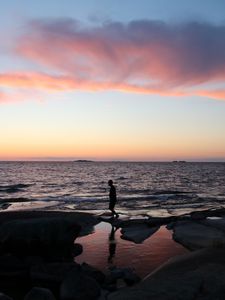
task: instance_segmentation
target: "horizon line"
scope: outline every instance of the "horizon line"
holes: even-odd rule
[[[224,159],[218,160],[212,160],[214,159],[208,160],[200,160],[196,159],[192,160],[187,159],[173,160],[105,160],[85,159],[67,159],[69,160],[63,159],[15,159],[0,160],[0,163],[5,162],[84,162],[82,163],[88,162],[92,163],[91,162],[95,163],[96,162],[100,163],[111,162],[137,163],[225,163],[225,157]]]

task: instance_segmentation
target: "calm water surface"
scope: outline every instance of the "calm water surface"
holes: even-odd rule
[[[120,230],[116,231],[114,240],[109,241],[109,238],[111,230],[111,225],[106,223],[101,223],[96,226],[95,233],[84,237],[79,238],[75,241],[83,245],[83,253],[79,256],[75,258],[75,262],[81,263],[85,262],[105,272],[111,267],[114,266],[119,268],[128,267],[134,269],[139,276],[143,278],[153,271],[172,257],[186,253],[189,251],[179,244],[173,241],[171,237],[171,232],[169,231],[163,226],[154,234],[149,238],[145,240],[142,244],[135,244],[129,241],[123,240],[120,237]],[[110,250],[110,244],[112,247],[112,242],[114,243],[113,256]]]
[[[200,208],[220,207],[225,205],[225,163],[151,163],[119,162],[0,162],[0,202],[7,201],[13,203],[8,209],[48,207],[52,209],[71,210],[85,210],[89,211],[96,210],[105,210],[108,206],[108,179],[113,179],[117,188],[118,200],[117,208],[122,213],[139,213],[144,212],[151,215],[163,215],[187,212],[196,208]]]

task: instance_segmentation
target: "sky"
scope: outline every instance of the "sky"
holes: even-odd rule
[[[23,0],[1,1],[0,43],[0,160],[68,160],[79,159],[141,161],[166,161],[177,160],[200,161],[225,161],[225,14],[225,0],[84,0],[41,0],[37,1]]]

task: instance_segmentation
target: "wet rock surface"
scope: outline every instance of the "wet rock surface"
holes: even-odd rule
[[[224,232],[225,232],[225,217],[209,217],[206,219],[202,220],[201,224],[205,225],[206,226],[212,226],[210,227],[215,228]]]
[[[127,300],[129,299],[133,300],[144,299],[164,300],[181,299],[186,300],[199,299],[224,299],[225,285],[224,287],[225,273],[225,264],[224,249],[203,249],[171,260],[155,272],[150,275],[140,283],[131,288],[126,288],[111,294],[108,298],[110,300]]]
[[[121,233],[122,233],[121,238],[127,240],[132,241],[135,243],[141,243],[153,234],[159,229],[159,226],[155,227],[150,227],[146,224],[140,224],[136,225],[132,225],[122,228]]]
[[[195,250],[208,247],[225,247],[225,235],[223,231],[212,226],[207,225],[207,223],[187,222],[180,222],[174,227],[173,232],[173,239],[181,244],[191,250]]]
[[[120,300],[133,299],[146,299],[173,300],[177,299],[188,300],[195,299],[199,300],[208,299],[224,299],[225,289],[224,285],[225,279],[225,213],[224,209],[215,210],[197,211],[189,214],[173,218],[149,218],[149,220],[137,221],[127,221],[127,225],[122,224],[122,233],[125,228],[139,228],[139,231],[146,223],[154,226],[158,222],[167,223],[169,229],[173,230],[173,239],[187,248],[195,251],[180,257],[172,259],[150,275],[141,282],[130,288],[124,288],[111,293],[107,299],[112,300],[116,299]]]
[[[11,204],[6,202],[2,202],[1,204],[0,202],[0,210],[4,210],[8,209],[9,206],[10,208]]]

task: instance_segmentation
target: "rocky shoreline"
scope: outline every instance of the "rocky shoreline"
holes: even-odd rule
[[[185,299],[224,299],[225,291],[225,208],[213,210],[197,211],[185,215],[163,218],[153,218],[119,219],[76,212],[38,211],[5,211],[0,213],[0,299],[28,300],[43,299],[49,300],[114,299],[164,299],[168,300]],[[85,263],[81,264],[76,263],[75,257],[82,253],[82,245],[73,242],[79,237],[92,233],[95,225],[100,222],[107,222],[121,231],[121,238],[136,243],[141,243],[155,233],[162,225],[166,225],[168,229],[173,231],[173,239],[191,251],[190,253],[171,259],[145,278],[142,281],[128,265],[126,269],[112,268],[108,275]]]

